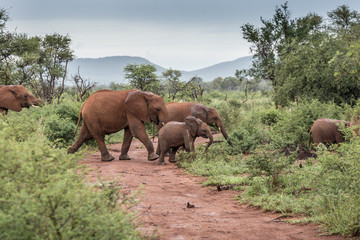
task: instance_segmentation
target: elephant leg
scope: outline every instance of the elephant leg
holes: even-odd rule
[[[159,144],[160,146],[159,142],[157,146],[156,153],[158,155],[160,155],[160,148]]]
[[[154,152],[154,147],[151,141],[148,137],[146,133],[145,127],[143,123],[138,119],[132,119],[130,128],[132,136],[133,136],[137,138],[143,143],[146,148],[148,152],[148,160],[151,161],[157,160],[159,157],[159,155]]]
[[[94,137],[98,145],[99,149],[101,153],[101,161],[112,161],[114,158],[108,151],[105,144],[105,136],[101,135],[99,136]]]
[[[174,163],[176,162],[175,156],[177,151],[179,148],[180,147],[174,147],[170,149],[169,162]]]
[[[165,155],[167,151],[168,150],[163,150],[165,151],[161,151],[160,154],[158,165],[165,165],[166,164],[164,160]]]
[[[87,127],[85,123],[83,123],[80,130],[79,136],[75,143],[68,149],[68,153],[73,153],[77,151],[81,146],[84,142],[93,138]]]
[[[122,145],[121,151],[121,155],[119,156],[119,160],[131,160],[131,159],[128,155],[128,153],[133,137],[129,128],[125,128],[124,131],[124,139]]]
[[[340,134],[336,134],[335,139],[336,137],[335,142],[339,144],[340,143],[345,142],[345,139],[342,133],[338,133]]]
[[[111,161],[115,158],[108,152],[108,150],[105,144],[105,133],[100,129],[99,129],[98,125],[95,125],[95,124],[91,126],[88,126],[88,128],[91,134],[96,141],[98,145],[99,149],[101,153],[101,161]]]

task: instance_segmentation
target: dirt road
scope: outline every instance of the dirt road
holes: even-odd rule
[[[89,173],[89,181],[96,182],[98,173],[105,180],[120,179],[125,189],[137,190],[140,184],[144,185],[143,198],[138,206],[138,210],[142,211],[142,218],[143,224],[142,231],[149,234],[156,230],[160,239],[179,240],[201,239],[242,240],[254,239],[259,240],[310,239],[345,239],[338,236],[320,236],[315,225],[293,225],[273,220],[281,215],[270,213],[265,213],[260,210],[244,205],[239,205],[235,198],[238,192],[230,190],[224,191],[217,191],[215,187],[202,187],[201,183],[205,178],[195,177],[178,168],[174,164],[168,163],[166,158],[167,165],[158,166],[157,161],[151,162],[147,160],[146,150],[139,141],[134,140],[129,153],[133,160],[127,161],[115,160],[111,162],[101,162],[99,153],[88,154],[81,163],[89,166],[93,171]],[[120,154],[121,143],[108,146],[116,160]],[[198,138],[201,142],[206,139]]]

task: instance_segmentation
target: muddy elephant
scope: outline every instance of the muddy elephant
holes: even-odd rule
[[[315,121],[312,126],[309,134],[312,138],[314,143],[316,144],[323,143],[340,143],[345,141],[343,133],[339,130],[341,124],[345,124],[345,128],[350,126],[350,122],[341,120],[330,119],[326,118],[320,118]]]
[[[150,121],[156,124],[167,123],[169,118],[165,103],[163,98],[150,92],[143,92],[136,89],[117,91],[105,90],[101,90],[94,93],[87,99],[80,110],[78,123],[75,132],[77,130],[81,117],[84,119],[80,131],[79,136],[75,143],[68,149],[68,153],[75,153],[81,145],[87,140],[94,138],[99,146],[102,161],[112,161],[114,158],[108,151],[104,142],[105,135],[117,132],[124,129],[124,137],[119,160],[130,160],[128,153],[133,137],[138,138],[145,146],[148,152],[148,160],[156,160],[159,156],[155,154],[153,145],[147,135],[144,123]]]
[[[201,104],[195,103],[186,103],[170,102],[166,104],[169,115],[169,121],[175,121],[184,122],[187,116],[193,116],[198,118],[210,126],[215,126],[221,129],[222,134],[226,140],[228,140],[228,136],[221,118],[217,112],[214,108],[207,107]],[[157,124],[158,133],[162,126]],[[229,141],[227,142],[231,145]]]
[[[198,118],[191,116],[186,117],[184,122],[171,121],[164,125],[159,131],[159,137],[158,144],[160,151],[159,165],[165,164],[164,161],[165,154],[171,149],[171,152],[169,158],[169,162],[175,162],[175,158],[176,152],[182,146],[187,152],[195,151],[194,142],[196,138],[200,136],[204,138],[209,138],[210,140],[206,148],[206,149],[211,145],[213,141],[213,137],[210,130],[209,126]]]
[[[0,85],[0,111],[3,115],[7,115],[7,113],[9,109],[18,112],[22,110],[22,108],[29,108],[30,106],[39,105],[44,105],[43,101],[33,96],[24,86],[20,85]]]

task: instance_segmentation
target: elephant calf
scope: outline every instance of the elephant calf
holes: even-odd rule
[[[311,135],[313,140],[315,144],[324,143],[340,143],[345,141],[343,134],[339,129],[340,124],[344,124],[346,128],[350,126],[350,122],[341,120],[330,119],[326,118],[320,118],[315,121],[312,126],[309,134]]]
[[[209,138],[210,140],[206,148],[206,149],[211,145],[213,141],[213,137],[210,130],[209,126],[201,120],[197,118],[192,116],[185,117],[185,122],[181,122],[171,121],[164,125],[159,131],[159,139],[158,143],[160,151],[159,165],[165,164],[164,161],[165,154],[171,149],[172,150],[169,157],[169,162],[175,162],[175,156],[176,152],[180,147],[184,147],[185,150],[189,152],[195,150],[194,146],[194,142],[196,137],[200,136],[204,138]]]

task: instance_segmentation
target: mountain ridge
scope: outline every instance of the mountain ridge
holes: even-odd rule
[[[87,79],[93,82],[96,82],[101,85],[107,85],[112,82],[121,83],[126,83],[124,69],[128,64],[149,64],[155,66],[157,70],[156,74],[159,76],[168,69],[154,63],[144,58],[136,56],[106,56],[108,57],[94,58],[77,58],[68,64],[68,75],[70,78],[79,72],[83,79]],[[248,69],[251,65],[252,56],[246,56],[230,61],[222,62],[201,69],[189,71],[180,70],[182,74],[181,81],[187,81],[195,76],[200,77],[206,82],[211,81],[218,77],[224,77],[234,76],[236,69]]]

